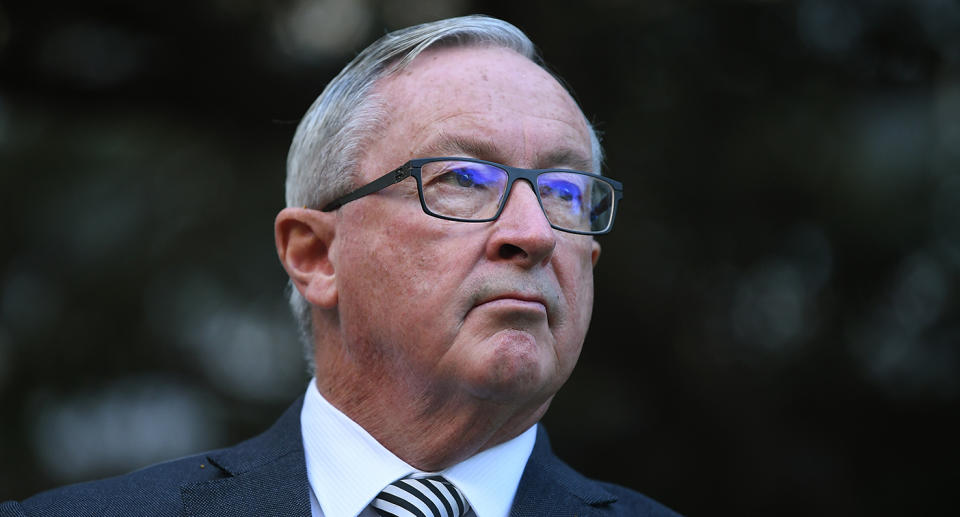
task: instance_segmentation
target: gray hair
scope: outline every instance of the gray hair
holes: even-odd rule
[[[286,203],[288,207],[307,207],[317,209],[348,192],[354,185],[365,146],[368,140],[384,122],[386,108],[372,91],[378,80],[403,69],[425,50],[432,47],[463,46],[484,46],[501,47],[513,50],[542,67],[544,66],[532,41],[514,25],[498,19],[479,15],[472,15],[422,24],[386,34],[361,52],[329,83],[308,110],[297,128],[287,157]],[[311,373],[315,371],[311,306],[291,283],[288,288],[290,305],[297,321],[306,359]],[[589,123],[595,172],[599,172],[603,153],[597,135]]]

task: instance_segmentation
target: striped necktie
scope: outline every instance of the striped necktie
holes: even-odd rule
[[[382,517],[461,517],[470,509],[469,504],[459,490],[451,483],[439,475],[416,479],[410,477],[398,480],[387,486],[371,503],[371,507]]]

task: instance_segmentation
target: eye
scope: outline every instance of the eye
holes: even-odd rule
[[[575,188],[571,185],[567,184],[562,186],[557,190],[559,191],[558,196],[561,200],[570,201],[579,196],[575,195]]]
[[[467,189],[479,189],[488,188],[495,184],[501,182],[500,174],[495,169],[487,170],[483,168],[470,166],[460,166],[458,167],[452,167],[443,172],[438,178],[440,182],[451,186],[460,187]]]
[[[453,175],[458,185],[462,187],[471,187],[476,184],[475,177],[475,171],[469,169],[461,168],[450,171],[450,174]]]
[[[579,199],[580,195],[580,190],[578,186],[569,182],[557,181],[541,184],[540,190],[542,197],[549,197],[567,202]]]

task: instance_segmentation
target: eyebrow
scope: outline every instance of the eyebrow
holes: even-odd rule
[[[593,160],[571,149],[556,149],[547,154],[545,162],[551,164],[560,164],[566,168],[587,172],[594,172],[599,174],[599,171],[593,171]]]
[[[441,134],[439,139],[433,143],[420,150],[421,153],[439,156],[456,156],[464,154],[477,158],[491,158],[494,160],[499,159],[499,151],[490,141],[466,138],[451,135]]]
[[[503,157],[497,146],[487,140],[471,138],[466,138],[461,136],[441,134],[438,140],[419,150],[421,157],[438,156],[457,156],[465,154],[471,157],[503,163]],[[540,158],[536,168],[566,168],[588,172],[594,172],[592,159],[572,149],[566,148],[559,148],[550,151]]]

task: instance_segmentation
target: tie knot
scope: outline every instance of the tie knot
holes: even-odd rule
[[[371,503],[372,508],[382,517],[462,517],[469,509],[469,504],[459,490],[451,483],[439,475],[423,478],[404,478],[396,481],[387,486]]]

